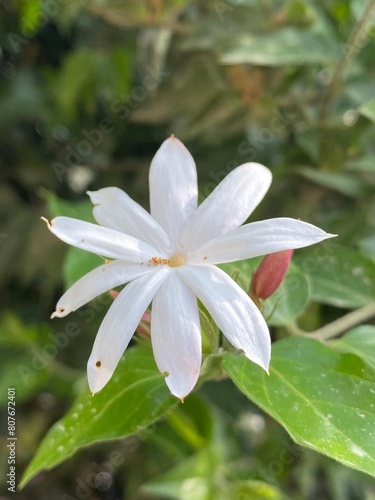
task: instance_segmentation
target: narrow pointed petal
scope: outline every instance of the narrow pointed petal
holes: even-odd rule
[[[167,274],[169,270],[165,268],[161,268],[147,275],[134,280],[125,287],[114,301],[103,321],[96,337],[92,352],[88,361],[88,380],[91,392],[95,393],[99,391],[107,384],[133,335],[144,313]]]
[[[245,221],[261,201],[268,190],[271,183],[272,177],[270,170],[258,163],[247,163],[235,169],[228,175],[224,179],[198,208],[188,222],[181,235],[181,244],[188,251],[214,238],[222,235],[236,228]]]
[[[167,235],[160,225],[146,210],[133,200],[123,191],[116,187],[108,187],[92,192],[87,192],[94,206],[93,213],[96,220],[100,225],[125,233],[151,245],[159,250],[163,250],[169,247],[170,243]]]
[[[241,260],[284,250],[295,249],[305,247],[335,236],[324,231],[314,225],[290,218],[276,218],[247,224],[238,228],[223,236],[213,239],[195,250],[188,261],[195,264],[216,264]]]
[[[156,294],[152,305],[151,324],[151,335],[154,354],[158,368],[163,373],[167,372],[166,382],[172,394],[182,399],[192,390],[198,380],[201,364],[201,337],[199,316],[196,297],[180,278],[175,273],[171,273],[162,285]]]
[[[146,265],[132,264],[117,260],[101,265],[85,275],[70,287],[59,300],[56,306],[56,310],[51,317],[63,317],[74,311],[99,295],[113,288],[126,283],[143,275],[152,272],[152,269]]]
[[[269,332],[266,322],[258,309],[246,293],[225,273],[214,266],[186,266],[177,270],[179,275],[202,302],[220,329],[233,346],[243,351],[250,360],[259,365],[267,371],[269,366],[271,345]]]
[[[187,221],[197,207],[197,198],[198,194],[196,166],[193,158],[184,145],[175,137],[171,137],[165,141],[157,152],[152,161],[149,175],[151,215],[159,222],[169,236],[172,251],[175,251],[178,247],[179,236]]]
[[[64,242],[76,247],[105,257],[124,260],[129,262],[138,263],[144,262],[146,265],[150,258],[159,254],[155,248],[137,239],[114,230],[76,219],[67,217],[57,217],[48,224],[49,230]]]

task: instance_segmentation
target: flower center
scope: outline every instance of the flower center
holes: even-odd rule
[[[169,259],[169,266],[172,267],[178,267],[182,266],[185,262],[185,255],[180,253],[178,253],[174,255]]]

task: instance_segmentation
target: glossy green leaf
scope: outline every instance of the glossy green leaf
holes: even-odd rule
[[[312,298],[319,302],[345,308],[356,308],[367,304],[375,300],[375,263],[353,250],[345,248],[336,248],[337,243],[333,242],[313,247],[294,257],[299,266],[310,278]]]
[[[273,346],[271,363],[269,376],[260,368],[242,355],[226,353],[223,360],[223,367],[240,390],[280,423],[297,443],[315,450],[339,461],[346,465],[375,476],[375,372],[371,369],[358,357],[349,353],[341,353],[313,339],[294,337],[277,342]]]
[[[88,388],[83,391],[67,414],[51,428],[22,478],[21,486],[23,486],[40,471],[50,469],[70,457],[81,448],[100,441],[118,439],[139,431],[157,420],[177,404],[177,400],[170,395],[163,377],[156,368],[151,350],[141,346],[137,346],[127,350],[112,378],[102,391],[94,396],[90,394]]]
[[[340,351],[353,353],[361,358],[371,367],[375,370],[375,326],[369,325],[362,325],[348,331],[341,339],[330,342],[332,346]]]
[[[220,61],[224,64],[251,64],[271,66],[296,65],[303,65],[327,63],[332,61],[339,55],[339,47],[329,40],[309,31],[304,31],[288,27],[272,33],[259,35],[251,34],[243,34],[229,43],[231,45],[220,52]]]
[[[268,299],[264,303],[265,307],[264,314],[269,324],[274,325],[286,325],[292,323],[304,310],[308,302],[310,294],[310,289],[308,279],[300,269],[292,263],[290,263],[287,274],[277,291]],[[252,275],[262,259],[262,257],[220,265],[222,269],[235,279],[244,290],[248,291]]]

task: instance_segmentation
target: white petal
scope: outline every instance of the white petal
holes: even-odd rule
[[[188,222],[181,235],[181,244],[185,250],[189,251],[216,237],[224,234],[242,224],[249,216],[263,198],[271,183],[272,177],[270,170],[258,163],[247,163],[235,169],[228,175],[223,180],[198,208]]]
[[[270,337],[267,325],[259,310],[244,291],[225,273],[214,266],[186,266],[178,269],[178,273],[185,282],[202,302],[220,329],[230,342],[238,349],[243,350],[248,358],[268,371],[270,356]]]
[[[100,391],[107,383],[111,377],[122,355],[133,335],[146,309],[169,271],[167,268],[161,268],[147,275],[137,279],[128,284],[121,292],[114,301],[104,319],[97,334],[93,348],[88,363],[88,379],[90,388],[93,394]]]
[[[95,219],[100,225],[117,230],[145,242],[150,244],[159,250],[163,250],[169,247],[170,243],[167,235],[160,225],[146,210],[133,200],[123,191],[116,187],[108,187],[92,192],[87,192],[91,200],[94,205],[93,212]]]
[[[82,277],[67,290],[57,303],[56,310],[51,317],[63,317],[74,311],[99,295],[113,288],[126,283],[143,275],[152,272],[152,269],[146,265],[130,264],[119,260],[106,263],[96,268]]]
[[[201,364],[201,337],[199,316],[196,297],[180,278],[175,273],[171,273],[157,292],[153,301],[151,319],[151,335],[154,354],[158,368],[163,373],[167,372],[166,382],[172,394],[182,399],[192,390],[198,380]]]
[[[159,256],[159,252],[153,247],[137,239],[114,230],[76,219],[67,217],[57,217],[48,224],[50,231],[63,241],[78,248],[103,256],[110,258],[125,260],[129,262],[139,263],[143,262],[147,265],[148,260],[154,256]]]
[[[283,250],[294,249],[305,247],[335,236],[324,231],[314,225],[290,218],[276,218],[247,224],[238,228],[223,236],[214,239],[210,241],[193,251],[188,261],[195,264],[216,264],[241,260],[271,253]]]
[[[177,250],[178,246],[179,236],[188,219],[197,207],[197,198],[198,192],[196,166],[193,158],[187,149],[178,139],[171,137],[165,141],[157,152],[152,161],[149,175],[151,215],[159,222],[169,236],[172,251]]]

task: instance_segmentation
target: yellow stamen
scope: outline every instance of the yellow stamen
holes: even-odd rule
[[[169,265],[171,267],[178,267],[182,266],[185,262],[185,256],[182,254],[175,254],[170,258]]]
[[[169,264],[169,260],[167,259],[162,258],[158,257],[153,257],[148,261],[148,265],[149,267],[152,265],[156,266],[159,265],[164,265]]]

